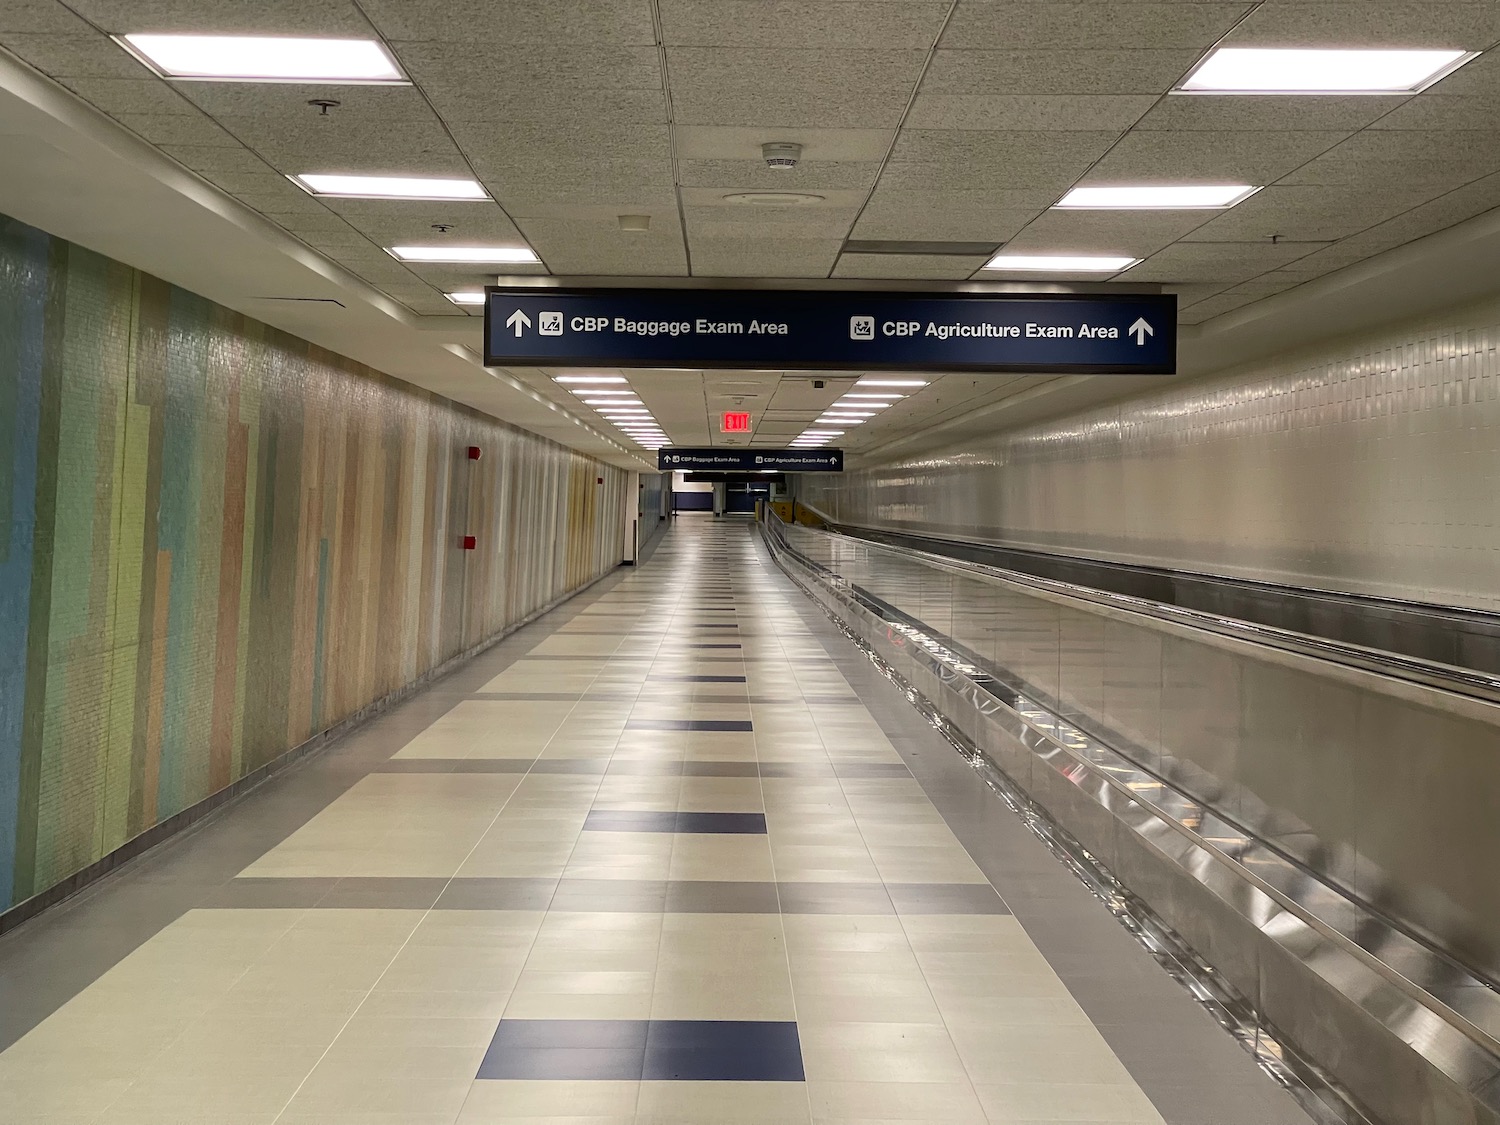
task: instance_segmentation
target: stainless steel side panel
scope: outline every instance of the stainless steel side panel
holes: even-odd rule
[[[1500,610],[1500,495],[1494,485],[1500,451],[1500,302],[1492,300],[1363,337],[1294,352],[1208,379],[1174,385],[1113,404],[857,471],[802,479],[800,499],[846,523],[1305,586]]]
[[[779,562],[881,658],[940,708],[954,726],[1183,937],[1254,1007],[1257,1017],[1340,1082],[1366,1110],[1391,1125],[1500,1125],[1500,999],[1492,989],[1216,813],[1206,799],[1175,791],[1024,693],[1010,707],[999,701],[984,670],[944,639],[882,609],[850,572],[867,575],[894,607],[935,605],[958,625],[987,620],[993,607],[952,574],[927,584],[922,566],[800,529],[773,528],[767,537]],[[1033,672],[1052,666],[1063,697],[1101,701],[1117,721],[1151,744],[1170,773],[1208,791],[1235,813],[1259,816],[1283,851],[1295,844],[1316,861],[1320,854],[1308,822],[1367,841],[1378,833],[1360,817],[1364,787],[1394,780],[1388,802],[1449,799],[1458,782],[1422,780],[1415,767],[1392,775],[1369,770],[1363,740],[1387,741],[1394,750],[1426,734],[1443,739],[1450,721],[1471,732],[1477,723],[1397,699],[1390,701],[1388,739],[1363,721],[1364,691],[1256,663],[1249,657],[1115,620],[1096,631],[1042,612],[1057,628],[1034,633],[1023,658]],[[1265,802],[1260,792],[1283,785],[1339,798],[1329,812],[1318,799],[1296,808]],[[1462,870],[1443,883],[1442,901],[1474,897]],[[1394,836],[1414,846],[1400,815],[1382,826],[1381,856]],[[1209,767],[1237,775],[1236,783],[1217,788]],[[1388,888],[1400,865],[1380,866],[1381,885]],[[1274,761],[1245,765],[1274,742]],[[1474,826],[1450,826],[1449,835],[1468,839]],[[1212,714],[1213,700],[1226,704],[1228,719]],[[1056,638],[1050,662],[1040,640]],[[1332,856],[1329,865],[1351,864],[1349,856]],[[1472,749],[1459,734],[1455,753]],[[1426,831],[1437,817],[1416,819]],[[1165,717],[1178,706],[1187,717]]]

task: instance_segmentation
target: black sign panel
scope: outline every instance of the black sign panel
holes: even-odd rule
[[[888,370],[1171,374],[1176,368],[1176,295],[921,294],[862,291],[659,290],[489,287],[485,294],[485,364],[492,366],[730,367],[814,370]]]
[[[716,471],[755,472],[778,471],[843,472],[843,451],[838,449],[766,449],[680,448],[666,447],[658,450],[658,469],[664,471]]]

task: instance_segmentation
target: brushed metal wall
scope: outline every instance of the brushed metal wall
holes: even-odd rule
[[[1094,624],[1065,616],[1080,598],[1041,596],[1026,584],[962,573],[965,567],[780,523],[774,517],[765,524],[767,547],[785,572],[844,625],[857,642],[926,697],[912,702],[934,711],[979,754],[982,774],[993,766],[1185,940],[1237,994],[1238,1036],[1267,1030],[1349,1093],[1365,1120],[1414,1125],[1500,1125],[1500,998],[1488,985],[1354,901],[1337,894],[1179,788],[1172,789],[1047,708],[1080,693],[1095,696],[1103,672],[1104,704],[1127,722],[1190,701],[1200,713],[1235,704],[1222,661],[1210,675],[1179,674],[1193,659],[1164,660],[1162,681],[1111,682],[1112,675],[1142,670],[1141,652],[1196,633],[1168,635],[1150,615],[1114,613],[1093,603]],[[1216,788],[1221,798],[1266,782],[1310,800],[1344,804],[1345,767],[1324,768],[1304,740],[1287,779],[1260,772]],[[1012,641],[995,655],[1016,658],[1063,696],[1046,702],[1015,692],[1012,677],[991,678],[987,658],[957,650],[952,638],[906,622],[915,610],[958,630],[968,644]],[[1377,851],[1401,836],[1414,861],[1432,861],[1424,830],[1434,815],[1469,822],[1475,802],[1444,806],[1446,792],[1416,793],[1417,817],[1372,824]],[[1373,727],[1389,749],[1407,739],[1419,746],[1430,715],[1414,696],[1393,702],[1388,714],[1410,709],[1412,722]],[[1261,700],[1317,690],[1318,672],[1277,684],[1251,674],[1236,685]],[[1295,809],[1268,823],[1281,844],[1308,830]],[[1220,648],[1204,648],[1249,663],[1272,654],[1257,645]],[[1396,778],[1382,778],[1378,763],[1364,787],[1410,783],[1419,766]],[[1453,789],[1464,784],[1462,776],[1432,761],[1424,765]],[[1486,896],[1492,881],[1469,869],[1467,888]],[[1205,780],[1186,758],[1180,781]],[[1356,694],[1372,685],[1341,681],[1337,689]],[[1321,828],[1338,821],[1313,809]],[[904,617],[890,606],[890,595],[907,607]],[[1370,810],[1376,822],[1389,806]]]
[[[1500,883],[1492,874],[1500,849],[1500,759],[1500,706],[1329,660],[1222,635],[1131,609],[1096,604],[1031,582],[972,571],[963,564],[791,525],[781,531],[789,545],[823,570],[901,612],[1052,711],[1388,918],[1392,918],[1491,981],[1500,981]]]
[[[800,498],[841,522],[1292,584],[1500,610],[1500,302],[1492,300],[1368,337],[1308,350],[1081,413],[886,465],[802,481]]]

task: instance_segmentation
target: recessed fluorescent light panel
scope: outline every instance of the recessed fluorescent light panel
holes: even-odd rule
[[[446,292],[445,296],[448,300],[456,305],[465,306],[483,306],[485,299],[485,294],[481,291]]]
[[[927,381],[918,379],[908,380],[896,379],[862,378],[856,383],[856,387],[913,387],[918,388],[928,385]]]
[[[406,78],[382,44],[374,40],[177,34],[128,34],[115,39],[161,77],[175,80],[365,84],[406,84]]]
[[[555,377],[555,382],[562,384],[623,384],[628,381],[622,376],[602,375],[564,375]]]
[[[983,268],[987,270],[1062,273],[1116,273],[1129,268],[1138,263],[1139,259],[1131,257],[1110,256],[1001,254],[991,259]]]
[[[489,198],[483,187],[474,180],[419,177],[330,174],[299,174],[288,178],[314,196],[361,199],[424,200],[485,200]]]
[[[495,264],[537,263],[539,259],[531,249],[522,247],[440,246],[396,246],[387,248],[387,252],[401,261],[428,263]]]
[[[1229,48],[1214,49],[1173,93],[1206,94],[1407,94],[1422,91],[1476,56],[1477,52],[1458,50],[1317,49]]]
[[[1258,191],[1258,187],[1246,185],[1143,185],[1139,186],[1081,187],[1073,188],[1054,207],[1058,209],[1222,209],[1233,207]]]

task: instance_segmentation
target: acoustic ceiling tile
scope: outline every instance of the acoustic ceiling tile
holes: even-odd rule
[[[658,48],[651,46],[574,46],[563,42],[550,45],[521,45],[486,43],[415,42],[402,44],[398,57],[411,78],[422,86],[467,91],[475,98],[500,97],[512,89],[565,91],[569,89],[662,89],[662,75]]]
[[[1400,97],[1342,96],[1263,96],[1171,96],[1160,98],[1135,128],[1143,130],[1210,131],[1319,131],[1353,133],[1398,108],[1404,100]]]
[[[668,45],[727,47],[780,47],[790,43],[807,48],[929,48],[941,29],[950,4],[942,0],[784,0],[768,5],[765,0],[661,0],[663,39]]]
[[[550,269],[556,275],[651,277],[687,275],[687,258],[680,239],[665,239],[643,243],[581,243],[548,248],[546,258]]]
[[[84,35],[91,31],[88,25],[66,6],[53,0],[0,0],[0,37],[15,33],[51,35]]]
[[[937,255],[896,255],[843,253],[835,266],[833,276],[843,278],[897,279],[906,278],[965,280],[984,264],[987,259],[963,256]]]
[[[842,243],[840,239],[815,240],[803,239],[733,239],[693,238],[690,243],[693,275],[754,278],[826,277],[835,263]]]
[[[75,77],[138,79],[154,77],[141,63],[107,38],[80,23],[80,33],[67,35],[12,33],[0,32],[0,43],[30,65],[54,78]]]
[[[843,191],[869,192],[879,170],[879,162],[827,162],[809,161],[790,171],[772,170],[759,158],[740,160],[711,160],[685,159],[678,157],[678,181],[686,189],[710,189],[722,194],[733,192],[794,192],[820,194]]]
[[[823,189],[821,202],[796,205],[765,205],[729,201],[726,196],[740,193],[743,189],[731,187],[684,187],[679,191],[684,206],[700,210],[712,209],[727,217],[736,217],[736,221],[753,221],[758,214],[783,215],[801,213],[825,214],[834,210],[851,218],[866,201],[867,192],[861,189]]]
[[[1431,198],[1441,189],[1409,183],[1385,185],[1364,184],[1351,186],[1272,185],[1230,211],[1213,214],[1209,221],[1185,237],[1190,241],[1257,241],[1275,236],[1285,240],[1300,242],[1341,239]]]
[[[521,236],[499,205],[486,201],[395,201],[330,199],[325,201],[327,207],[357,229],[366,233],[383,245],[423,243],[442,238],[469,243],[485,244],[518,240]],[[444,234],[433,230],[433,224],[450,225],[452,229]]]
[[[1179,311],[1179,323],[1197,325],[1220,315],[1234,311],[1254,302],[1260,298],[1249,294],[1225,292]]]
[[[1500,118],[1500,94],[1484,96],[1449,96],[1429,92],[1406,101],[1372,124],[1372,130],[1447,130],[1480,131],[1492,128]]]
[[[922,83],[924,94],[1016,94],[1021,95],[1112,94],[1164,94],[1202,57],[1200,49],[1011,49],[937,50]]]
[[[110,33],[187,32],[203,34],[241,34],[337,36],[369,38],[370,26],[353,3],[338,1],[322,4],[308,4],[300,0],[255,0],[254,4],[239,0],[70,0],[69,6],[81,16]]]
[[[669,47],[667,53],[673,94],[732,88],[756,90],[786,89],[866,91],[880,95],[896,85],[909,89],[919,79],[926,56],[925,49],[799,49],[792,47],[757,49],[688,47]]]
[[[1034,188],[1007,188],[1002,186],[970,187],[936,192],[898,187],[889,177],[883,176],[870,198],[867,212],[919,215],[928,212],[993,212],[1000,211],[1036,213],[1052,205],[1057,200],[1057,193]]]
[[[1343,3],[1320,0],[1272,0],[1260,5],[1232,32],[1225,45],[1268,47],[1373,47],[1482,49],[1500,40],[1500,7],[1488,0],[1351,0]]]
[[[1199,182],[1262,185],[1272,183],[1342,141],[1347,133],[1328,131],[1286,132],[1273,131],[1181,132],[1135,130],[1125,135],[1089,172],[1087,184]]]
[[[906,128],[919,129],[1042,131],[1124,131],[1139,121],[1158,99],[1156,95],[1028,95],[1006,94],[922,94],[915,99],[906,122]]]
[[[606,90],[551,86],[526,88],[509,86],[499,90],[487,90],[481,97],[468,87],[427,86],[423,88],[439,116],[450,123],[485,124],[516,122],[540,125],[565,130],[581,126],[612,127],[666,124],[668,103],[661,88]]]
[[[862,214],[851,233],[851,238],[873,240],[967,242],[1003,243],[1015,236],[1037,213],[1033,210],[1003,211],[971,211],[939,210],[914,212],[869,208]]]
[[[651,45],[656,43],[649,0],[505,0],[446,0],[436,4],[428,0],[361,0],[361,7],[383,36],[394,41],[483,42],[544,47],[560,43],[573,44]]]
[[[895,137],[895,129],[800,129],[788,128],[777,133],[774,140],[801,144],[802,161],[809,166],[820,166],[832,162],[879,162],[885,157]],[[717,160],[762,162],[761,147],[766,139],[765,128],[688,125],[678,125],[672,130],[678,159]]]
[[[1000,43],[1013,47],[1061,48],[1207,48],[1232,28],[1241,17],[1256,5],[1246,2],[1139,2],[1115,0],[989,0],[979,3],[959,3],[940,44],[946,49],[993,48]]]
[[[1096,211],[1050,210],[1044,212],[1008,241],[1006,249],[1018,253],[1123,255],[1144,259],[1184,237],[1209,220],[1214,213],[1199,211]]]
[[[301,132],[333,132],[352,127],[384,127],[388,132],[394,125],[435,124],[438,119],[420,91],[410,86],[354,85],[333,87],[324,84],[181,82],[168,85],[216,119],[255,122],[265,128]],[[315,99],[334,99],[340,104],[326,111],[309,103]]]
[[[610,191],[600,187],[586,186],[563,190],[516,191],[498,200],[510,215],[519,217],[606,222],[616,222],[619,215],[643,214],[677,223],[677,197],[670,185],[659,186],[637,186]]]
[[[782,130],[805,129],[895,129],[912,94],[909,86],[892,87],[882,90],[855,90],[830,86],[821,90],[779,88],[769,84],[759,87],[705,87],[680,91],[674,82],[673,96],[674,120],[678,125],[750,127],[762,131],[766,140],[777,140]]]
[[[672,183],[671,162],[666,160],[637,159],[592,160],[586,158],[554,159],[526,164],[508,159],[497,159],[490,161],[476,158],[473,162],[482,182],[495,198],[502,199],[518,196],[561,198],[563,194],[590,188],[606,195],[633,191],[638,187],[670,187]]]
[[[685,214],[690,240],[702,238],[718,240],[793,239],[844,239],[854,220],[854,208],[769,208],[725,207],[688,207]]]
[[[1213,282],[1238,283],[1277,268],[1306,255],[1308,248],[1304,245],[1266,243],[1178,243],[1164,249],[1129,271],[1130,281],[1191,282]]]
[[[212,180],[220,173],[277,174],[275,169],[252,151],[243,147],[225,147],[217,145],[180,145],[167,144],[159,146],[162,151],[187,167]]]
[[[1046,130],[953,130],[908,128],[901,131],[891,158],[893,162],[941,162],[963,167],[974,172],[994,174],[988,181],[998,187],[1005,186],[1007,169],[1027,164],[1042,166],[1091,162],[1099,158],[1120,137],[1116,130],[1082,130],[1057,133]]]
[[[601,161],[632,160],[669,161],[671,154],[670,134],[666,124],[622,127],[582,127],[565,130],[550,128],[545,123],[517,122],[481,124],[450,122],[450,129],[454,139],[470,159],[487,167],[502,162],[520,169],[553,160],[563,161],[596,159]]]
[[[177,115],[201,117],[202,113],[192,102],[182,97],[172,85],[150,76],[130,79],[116,78],[62,77],[59,81],[79,96],[106,113],[118,117],[121,113],[136,114]]]
[[[149,142],[160,145],[187,145],[238,148],[241,142],[203,114],[120,113],[113,115],[115,119]]]

